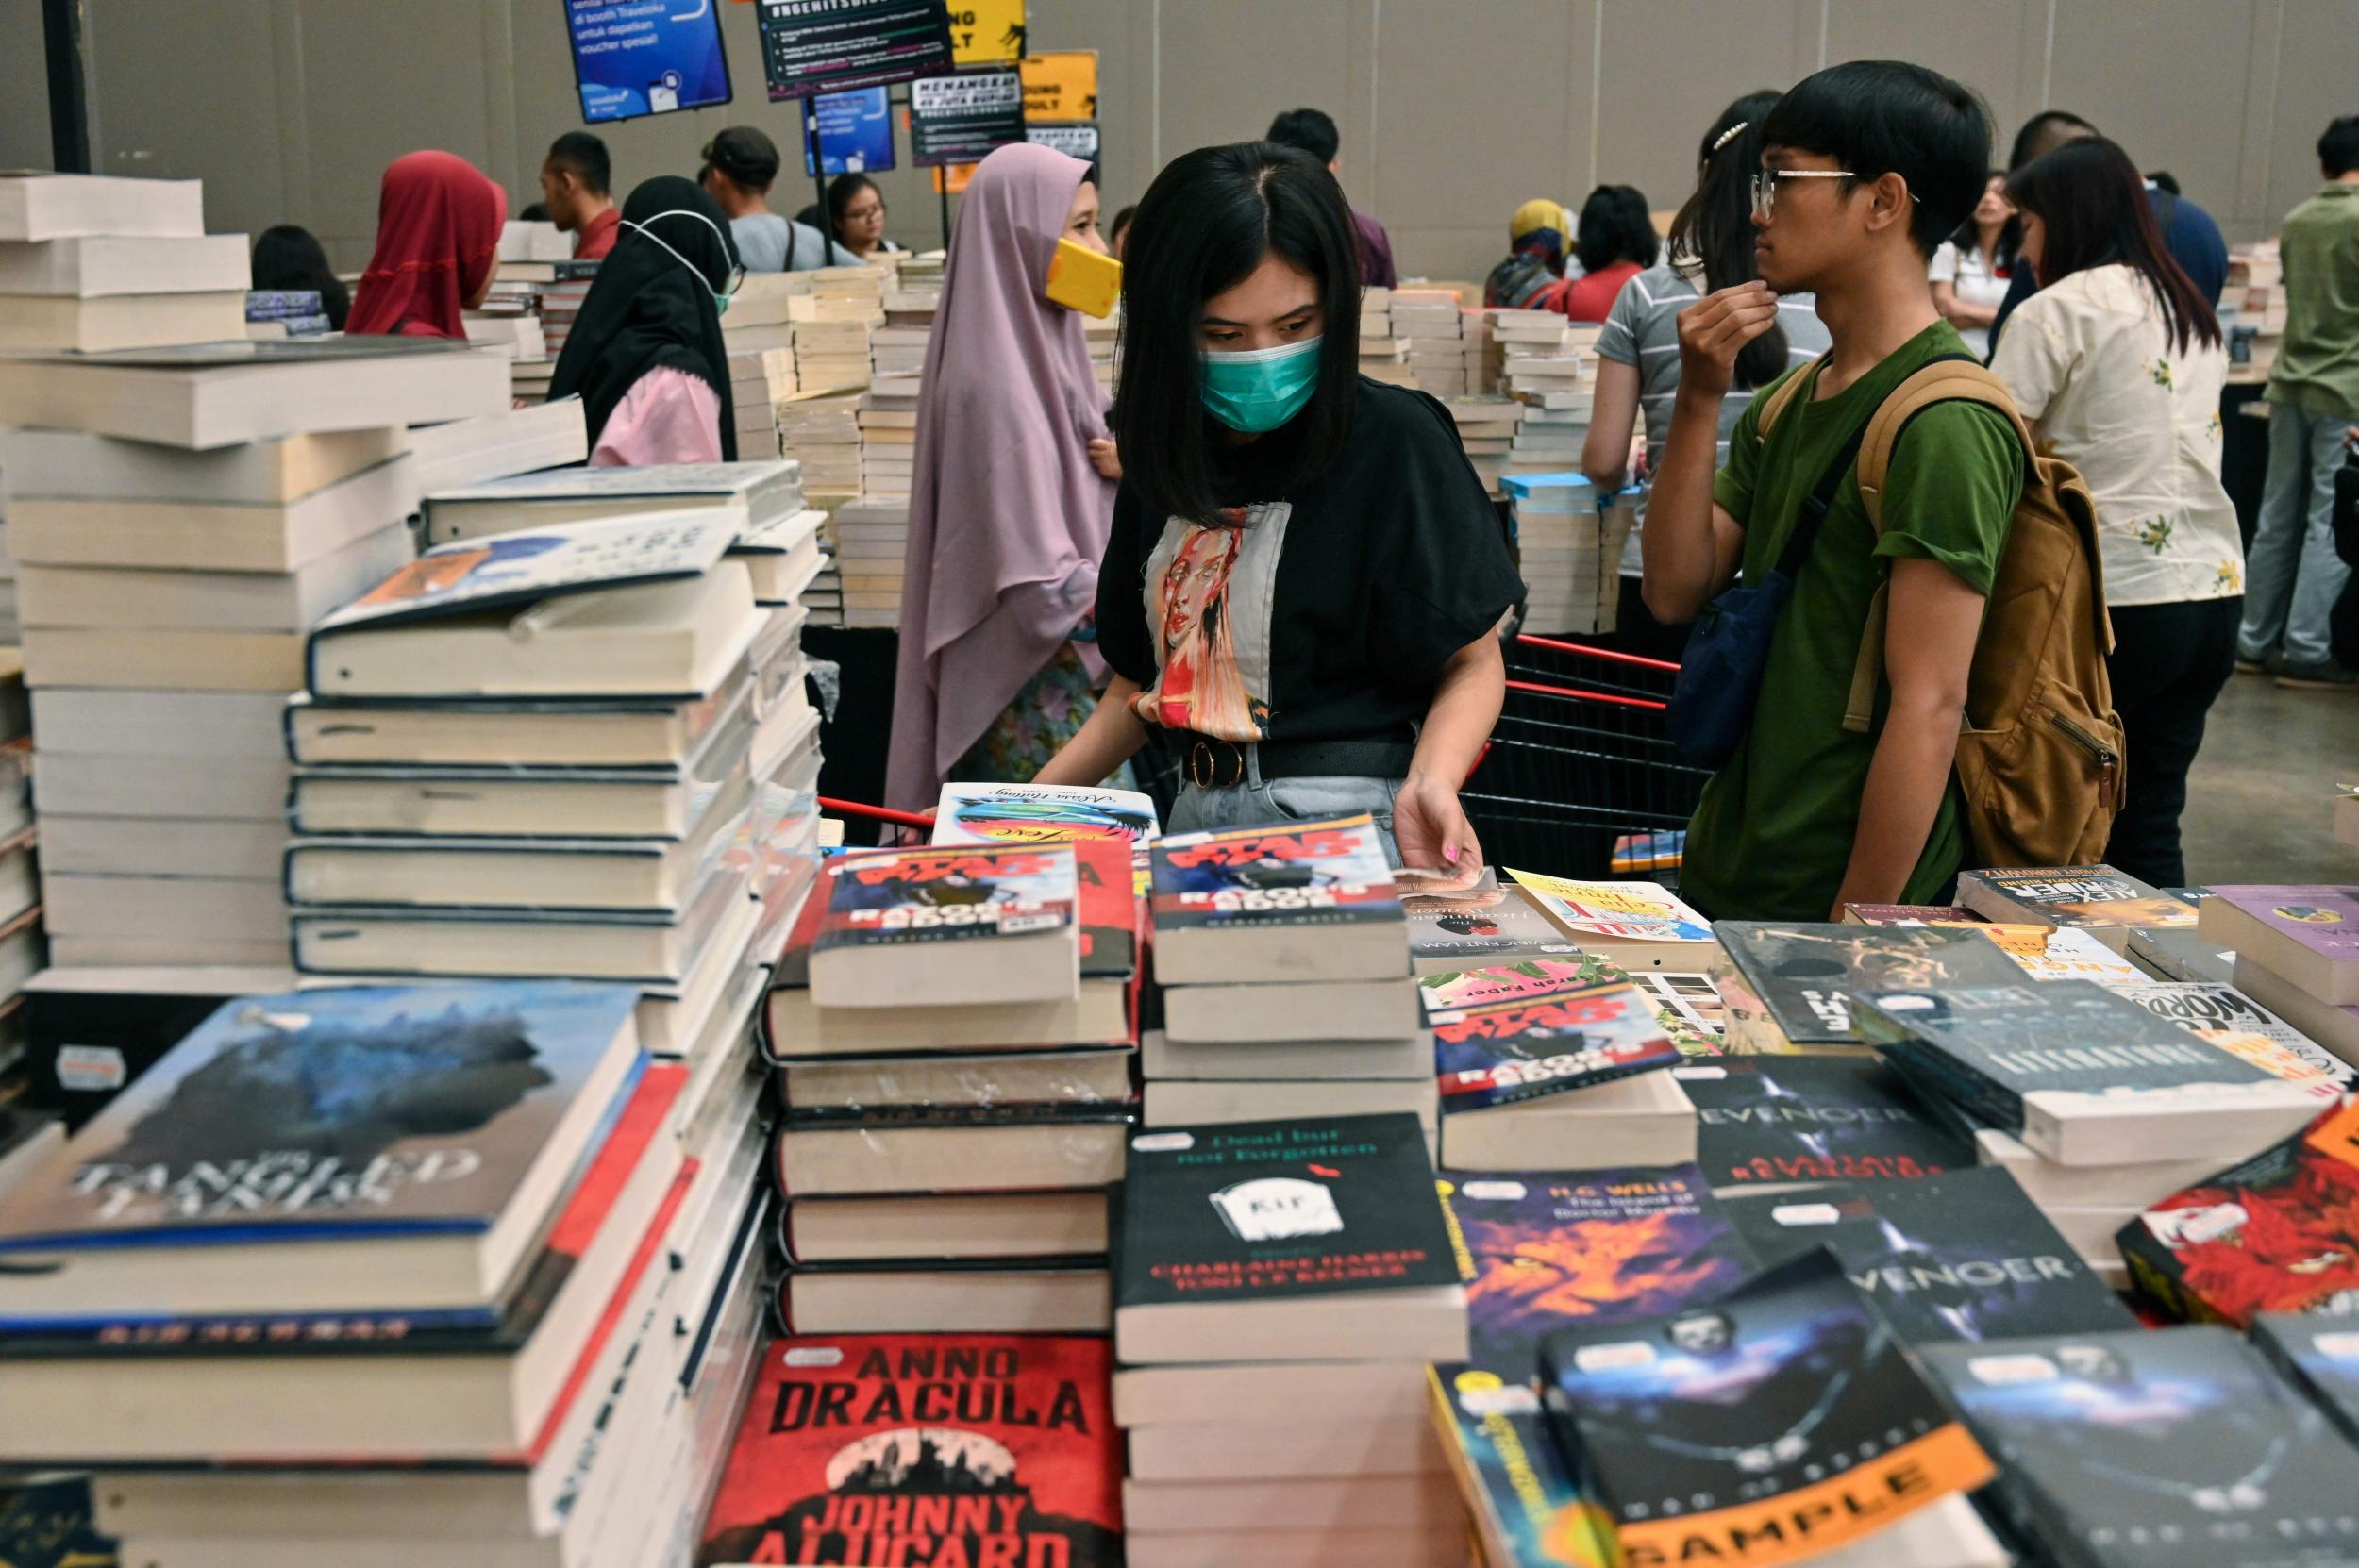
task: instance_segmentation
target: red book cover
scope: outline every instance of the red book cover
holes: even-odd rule
[[[707,1521],[698,1564],[770,1564],[890,1568],[957,1564],[974,1568],[1116,1568],[1121,1560],[1120,1438],[1110,1410],[1111,1342],[1052,1335],[895,1335],[785,1338],[769,1346]]]

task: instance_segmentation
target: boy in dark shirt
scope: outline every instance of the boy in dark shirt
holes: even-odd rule
[[[1743,570],[1754,581],[1774,565],[1808,498],[1885,397],[1918,368],[1966,349],[1932,305],[1926,269],[1931,251],[1962,221],[1983,192],[1990,134],[1981,105],[1960,84],[1911,63],[1858,60],[1819,72],[1795,87],[1768,115],[1755,200],[1760,281],[1715,292],[1681,315],[1681,381],[1644,536],[1644,597],[1662,620],[1690,621]],[[1952,765],[1981,618],[2022,485],[2025,458],[2007,417],[1988,406],[1952,401],[1928,408],[1903,429],[1882,496],[1882,535],[1871,526],[1848,467],[1770,638],[1750,731],[1708,786],[1690,828],[1682,892],[1713,916],[1831,921],[1847,902],[1939,903],[1967,852]],[[1764,436],[1758,419],[1772,394],[1765,387],[1732,432],[1727,468],[1713,475],[1717,414],[1739,349],[1776,321],[1778,292],[1813,292],[1832,345],[1821,360],[1788,374],[1810,377]],[[1889,582],[1883,677],[1869,734],[1847,732],[1842,717],[1875,589]]]

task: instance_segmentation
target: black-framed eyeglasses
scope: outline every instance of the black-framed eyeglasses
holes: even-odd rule
[[[1778,181],[1785,179],[1837,178],[1859,178],[1855,172],[1845,170],[1765,170],[1752,175],[1750,189],[1752,216],[1765,224],[1771,219],[1774,209]],[[1914,192],[1909,192],[1913,202],[1921,201]]]

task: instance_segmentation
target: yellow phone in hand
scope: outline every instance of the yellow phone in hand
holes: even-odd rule
[[[1051,302],[1090,316],[1102,319],[1112,313],[1119,298],[1123,270],[1122,262],[1068,239],[1060,239],[1050,263],[1044,295]]]

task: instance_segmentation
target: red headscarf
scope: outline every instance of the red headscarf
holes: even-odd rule
[[[379,226],[375,251],[359,286],[344,330],[351,335],[409,335],[464,339],[463,302],[482,287],[494,267],[506,212],[505,192],[464,159],[441,151],[419,151],[398,158],[385,171],[380,189]]]

